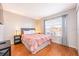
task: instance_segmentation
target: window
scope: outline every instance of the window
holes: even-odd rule
[[[57,17],[59,18],[55,18],[50,20],[46,20],[45,23],[45,34],[48,34],[56,36],[62,36],[62,17]]]
[[[67,20],[66,16],[68,15],[62,15],[64,16],[53,18],[54,19],[45,20],[45,34],[47,35],[51,35],[52,38],[55,38],[55,41],[62,44],[66,45],[67,43],[67,33],[66,28],[67,30],[66,25],[66,18]]]

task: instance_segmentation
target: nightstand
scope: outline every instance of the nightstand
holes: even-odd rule
[[[14,44],[22,43],[21,42],[21,35],[14,35]]]

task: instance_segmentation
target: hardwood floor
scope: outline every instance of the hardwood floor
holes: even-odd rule
[[[54,43],[52,43],[52,44],[46,47],[35,54],[34,55],[29,52],[26,47],[22,44],[12,45],[11,47],[12,51],[11,49],[11,55],[14,56],[77,56],[78,55],[77,51],[73,48],[68,47]]]

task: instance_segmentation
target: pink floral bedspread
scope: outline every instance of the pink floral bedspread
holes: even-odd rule
[[[38,46],[49,40],[50,40],[50,36],[42,34],[30,34],[26,35],[28,34],[23,34],[22,37],[23,42],[24,41],[28,40],[27,41],[30,47],[31,51],[32,51],[36,50]]]

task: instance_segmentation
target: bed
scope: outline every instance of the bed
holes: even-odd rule
[[[21,28],[21,38],[22,42],[25,46],[32,54],[36,54],[37,52],[50,44],[50,38],[51,40],[50,36],[43,34],[36,34],[35,32],[35,28]]]

